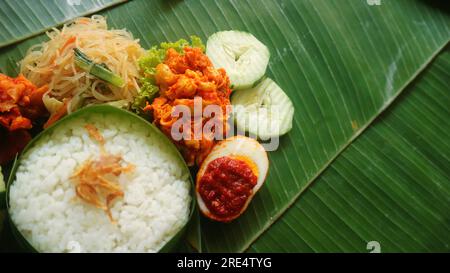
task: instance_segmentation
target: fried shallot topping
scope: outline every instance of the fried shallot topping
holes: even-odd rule
[[[112,223],[116,223],[113,218],[110,209],[114,200],[119,197],[124,197],[124,193],[119,183],[119,176],[123,173],[132,172],[135,167],[131,163],[124,167],[122,165],[123,160],[122,156],[109,154],[104,149],[104,145],[105,141],[103,137],[96,127],[88,123],[85,127],[91,138],[99,142],[101,149],[101,154],[97,160],[88,159],[71,177],[71,178],[76,184],[75,188],[77,196],[83,201],[105,211]]]
[[[95,140],[103,147],[105,143],[105,141],[103,137],[99,131],[95,126],[91,124],[87,124],[86,126],[85,124],[85,128],[88,132],[90,137]]]

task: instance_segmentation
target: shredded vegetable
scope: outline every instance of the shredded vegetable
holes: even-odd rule
[[[138,80],[140,76],[138,64],[138,60],[145,52],[138,40],[133,38],[132,34],[124,29],[108,29],[105,17],[95,15],[90,18],[79,18],[65,25],[60,29],[53,29],[47,33],[50,40],[30,48],[25,57],[21,62],[21,73],[33,83],[39,86],[48,84],[48,93],[43,97],[44,103],[52,114],[56,112],[69,114],[79,108],[87,105],[113,102],[126,100],[129,105],[140,91]],[[67,107],[65,111],[59,108],[63,106]],[[53,121],[60,116],[52,116]]]

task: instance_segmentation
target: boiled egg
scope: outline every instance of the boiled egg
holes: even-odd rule
[[[268,171],[269,163],[267,154],[263,146],[257,141],[251,138],[240,136],[236,136],[224,140],[216,144],[209,155],[205,159],[202,163],[196,177],[196,193],[199,207],[202,213],[210,219],[222,222],[229,222],[240,216],[246,209],[256,192],[260,189],[264,182]]]

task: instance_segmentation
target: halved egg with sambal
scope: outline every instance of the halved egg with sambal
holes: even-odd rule
[[[268,169],[269,163],[266,151],[262,145],[255,140],[244,136],[236,136],[224,140],[215,145],[211,152],[202,163],[196,177],[196,193],[199,207],[203,214],[210,219],[222,222],[229,222],[240,216],[245,210],[255,194],[264,183]]]

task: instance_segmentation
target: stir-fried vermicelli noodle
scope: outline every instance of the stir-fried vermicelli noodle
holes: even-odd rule
[[[48,83],[48,92],[43,99],[46,106],[52,115],[63,115],[71,112],[84,105],[111,102],[117,102],[125,104],[132,101],[139,91],[138,81],[139,77],[139,70],[137,61],[144,52],[143,48],[139,45],[139,40],[134,39],[131,33],[124,29],[120,30],[108,30],[105,17],[96,15],[89,18],[79,18],[70,23],[64,25],[61,30],[54,29],[48,33],[50,41],[31,47],[26,56],[21,62],[21,73],[38,87]],[[123,87],[115,86],[98,78],[77,66],[74,61],[74,51],[76,47],[95,63],[100,64],[123,79],[124,83]]]

